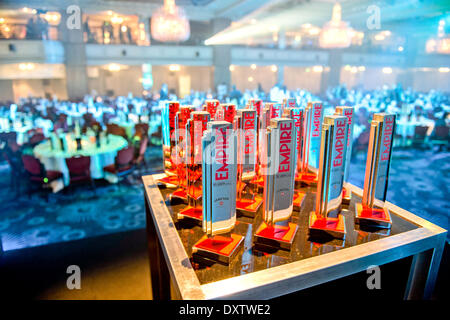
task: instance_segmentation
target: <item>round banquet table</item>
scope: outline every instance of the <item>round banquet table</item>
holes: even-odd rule
[[[103,167],[113,164],[118,151],[127,146],[127,141],[122,137],[114,135],[109,135],[109,143],[107,143],[106,137],[101,138],[101,145],[98,149],[92,137],[83,136],[81,142],[82,146],[82,150],[76,150],[76,142],[70,133],[65,135],[66,141],[66,151],[62,151],[59,146],[59,138],[58,140],[57,147],[52,151],[50,141],[46,141],[36,146],[33,150],[34,156],[38,158],[44,166],[46,170],[57,170],[62,172],[64,180],[64,185],[69,185],[70,181],[70,175],[65,160],[67,158],[78,156],[89,156],[91,159],[90,169],[92,178],[97,179],[104,178],[104,174]]]

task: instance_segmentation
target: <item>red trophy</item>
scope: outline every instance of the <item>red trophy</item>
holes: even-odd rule
[[[335,238],[344,239],[346,234],[345,219],[341,213],[342,193],[347,145],[347,117],[334,115],[332,116],[326,116],[322,128],[320,158],[315,211],[310,213],[309,222],[309,234],[314,237],[314,236],[326,234]]]
[[[347,149],[346,154],[347,154],[345,166],[343,195],[342,203],[348,205],[351,200],[351,192],[348,187],[345,186],[348,181],[350,166],[352,150],[353,136],[353,118],[354,112],[353,107],[343,106],[337,106],[335,112],[336,115],[346,116],[348,120],[347,123],[348,123],[347,144]]]
[[[286,250],[290,250],[298,227],[296,223],[291,223],[290,220],[293,210],[294,187],[296,167],[296,131],[294,120],[285,118],[277,118],[271,120],[270,125],[266,134],[266,142],[263,147],[263,157],[265,157],[261,170],[264,178],[263,207],[263,222],[257,230],[254,236],[255,244],[260,248],[269,247],[278,248]]]
[[[219,100],[214,99],[210,99],[205,101],[205,108],[204,110],[208,112],[210,114],[211,120],[215,120],[215,116],[218,108],[220,104]]]
[[[365,226],[386,228],[390,228],[392,223],[388,209],[383,206],[386,199],[389,172],[393,142],[393,137],[395,130],[395,114],[378,113],[373,116],[371,123],[369,145],[366,165],[364,186],[362,203],[356,203],[355,218],[355,223]]]
[[[163,146],[162,144],[163,152],[163,160],[164,170],[166,174],[166,177],[159,179],[158,182],[163,184],[169,187],[175,188],[178,184],[178,179],[176,175],[176,167],[172,160],[171,156],[174,148],[175,148],[175,119],[176,115],[180,108],[179,102],[175,101],[168,101],[163,105],[162,112],[162,126]]]
[[[243,240],[243,236],[232,233],[236,222],[236,193],[237,171],[236,135],[233,133],[232,124],[224,121],[210,121],[202,139],[203,149],[203,162],[202,166],[203,178],[202,188],[203,200],[203,221],[202,226],[205,234],[192,248],[194,260],[198,258],[220,262],[224,264],[229,264],[231,260],[239,250],[238,249]]]
[[[296,189],[294,193],[294,207],[296,210],[300,210],[305,194],[305,193],[296,188],[301,184],[297,182],[300,178],[301,168],[301,163],[302,149],[303,125],[304,121],[303,120],[304,110],[295,106],[295,99],[293,103],[292,102],[293,99],[289,99],[288,103],[291,102],[289,106],[284,109],[284,116],[293,120],[296,128],[296,145],[297,151],[296,153],[297,157],[296,162],[296,183],[295,185]]]
[[[202,221],[202,136],[207,127],[207,124],[210,120],[210,116],[208,112],[204,111],[195,111],[191,113],[191,118],[187,120],[186,129],[186,164],[187,186],[187,194],[188,206],[178,213],[178,219],[189,218],[194,219],[198,221]]]
[[[176,146],[173,150],[172,157],[172,161],[176,167],[176,172],[178,179],[178,189],[171,194],[171,198],[178,198],[183,200],[187,202],[187,189],[185,151],[186,153],[186,125],[191,113],[195,109],[191,106],[181,106],[179,112],[177,112],[175,120],[175,140]]]
[[[259,208],[262,203],[262,198],[257,196],[258,188],[250,183],[256,176],[257,148],[257,136],[256,132],[257,124],[257,115],[256,110],[245,109],[239,111],[235,119],[237,138],[237,151],[238,157],[237,176],[238,180],[237,185],[237,199],[236,208],[244,214],[254,217]]]

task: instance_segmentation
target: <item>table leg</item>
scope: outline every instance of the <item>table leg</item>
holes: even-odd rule
[[[151,281],[153,300],[169,300],[171,296],[170,293],[170,276],[156,231],[147,199],[145,199],[147,234],[150,265]]]
[[[404,296],[404,300],[416,300],[425,299],[427,300],[431,298],[435,285],[444,248],[445,241],[442,241],[436,248],[427,250],[414,255]]]

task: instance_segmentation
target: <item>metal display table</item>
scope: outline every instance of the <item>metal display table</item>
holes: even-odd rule
[[[344,241],[332,239],[322,243],[313,242],[308,235],[308,215],[314,209],[315,189],[308,189],[300,212],[293,212],[292,221],[299,226],[291,251],[260,252],[253,247],[253,233],[261,222],[261,212],[254,218],[239,216],[233,232],[244,236],[244,241],[239,252],[230,265],[226,266],[219,263],[208,265],[194,263],[192,259],[192,245],[204,235],[200,225],[184,220],[177,221],[177,212],[185,207],[184,203],[170,201],[169,196],[173,189],[167,189],[157,185],[156,181],[165,174],[142,176],[144,184],[153,299],[269,299],[304,289],[366,270],[370,265],[383,265],[406,257],[413,256],[410,272],[404,295],[405,299],[429,299],[433,291],[445,243],[447,231],[419,217],[388,202],[386,206],[390,210],[393,224],[391,230],[363,230],[354,224],[354,201],[360,201],[362,190],[352,185],[347,185],[354,195],[348,209],[342,212],[346,218],[347,235]]]

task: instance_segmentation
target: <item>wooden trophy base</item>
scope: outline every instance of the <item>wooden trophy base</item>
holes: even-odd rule
[[[294,210],[296,211],[300,211],[302,205],[304,200],[305,194],[305,193],[298,190],[295,190],[294,193],[294,197],[293,202]]]
[[[391,229],[392,221],[389,212],[388,208],[372,208],[365,206],[360,203],[355,203],[355,223],[361,226],[375,227],[382,228]]]
[[[178,177],[175,175],[168,175],[165,177],[157,180],[157,183],[160,184],[164,185],[168,188],[176,188],[178,185]]]
[[[236,204],[236,209],[244,215],[249,217],[254,218],[256,214],[263,202],[262,198],[257,196],[253,199],[247,199],[241,198],[243,199],[237,199]]]
[[[201,223],[203,219],[203,211],[202,207],[196,207],[187,206],[186,208],[182,210],[177,214],[177,218],[180,220],[186,218],[192,219],[197,221]]]
[[[290,250],[299,225],[292,223],[288,223],[288,226],[285,227],[276,225],[271,226],[263,222],[257,230],[254,236],[254,242],[257,247],[269,247],[281,249],[286,250]]]
[[[243,236],[232,234],[228,237],[218,235],[211,237],[205,235],[194,245],[192,249],[193,255],[194,260],[201,261],[206,258],[206,259],[216,261],[223,264],[228,265],[234,257],[239,250],[238,250],[243,240]]]
[[[325,217],[319,217],[314,211],[310,213],[309,222],[309,232],[312,237],[317,236],[322,236],[327,235],[337,239],[345,239],[346,232],[345,221],[345,217],[340,213],[337,218]]]

